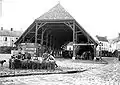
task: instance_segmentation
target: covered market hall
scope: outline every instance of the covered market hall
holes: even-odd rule
[[[96,54],[96,48],[97,44],[93,38],[87,33],[73,17],[60,5],[62,4],[58,4],[55,6],[47,12],[43,14],[43,15],[36,19],[34,21],[26,30],[21,36],[15,43],[17,46],[21,46],[22,43],[34,43],[35,48],[36,48],[34,52],[36,53],[36,56],[42,56],[43,53],[47,50],[54,51],[54,57],[68,57],[74,59],[88,59],[93,60]],[[72,42],[71,46],[73,47],[70,49],[66,49],[68,45],[68,43],[70,43]],[[90,53],[89,56],[90,57],[86,56],[85,57],[85,53]]]

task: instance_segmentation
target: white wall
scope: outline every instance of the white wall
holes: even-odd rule
[[[120,50],[120,40],[116,45],[116,49],[119,50]]]
[[[120,50],[120,40],[119,42],[112,44],[111,45],[112,49],[115,50]]]
[[[1,41],[0,46],[10,46],[10,38],[6,36],[0,36],[0,43]],[[7,37],[7,41],[5,41],[5,37]]]
[[[19,37],[15,37],[5,36],[0,36],[0,46],[15,46],[13,43],[18,39],[15,39]],[[5,41],[5,37],[7,37],[7,41]],[[13,40],[13,41],[12,42],[12,40]]]
[[[102,43],[101,48],[101,50],[104,50],[109,51],[110,49],[110,43],[109,42],[97,41],[100,43],[101,42]],[[98,44],[97,49],[98,51],[100,47],[100,46]]]
[[[68,45],[67,48],[67,50],[73,50],[73,46],[72,45]]]

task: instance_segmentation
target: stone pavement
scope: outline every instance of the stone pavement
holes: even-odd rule
[[[44,75],[28,76],[14,77],[10,78],[12,77],[2,78],[0,80],[0,85],[120,85],[120,63],[115,63],[117,64],[109,64],[100,68],[92,69],[81,73],[65,74],[58,74]]]
[[[37,75],[27,76],[11,77],[0,78],[0,85],[119,85],[120,83],[120,65],[119,61],[118,61],[115,59],[106,58],[105,60],[109,60],[110,61],[109,64],[102,64],[91,61],[87,61],[86,63],[86,61],[76,60],[74,61],[70,59],[62,60],[62,59],[58,61],[57,62],[58,65],[65,70],[72,69],[78,70],[83,69],[87,69],[87,71],[77,73],[67,74],[58,74],[42,75]]]
[[[83,70],[89,69],[93,69],[101,67],[107,64],[104,62],[99,61],[95,62],[97,61],[85,60],[76,60],[66,59],[62,60],[64,59],[59,59],[59,61],[58,59],[56,63],[57,63],[59,67],[66,69],[64,68],[69,69],[73,69],[78,70],[82,69],[80,70],[85,69]]]
[[[86,71],[86,70],[98,68],[107,64],[103,64],[103,62],[98,62],[87,60],[76,60],[68,59],[58,58],[57,57],[56,62],[58,65],[58,69],[57,67],[55,71],[43,70],[39,69],[41,70],[19,70],[21,69],[16,70],[12,70],[8,68],[8,64],[7,64],[3,67],[4,68],[0,67],[0,77],[5,77],[18,76],[33,75],[38,75],[53,74],[60,74],[74,72],[79,72]]]

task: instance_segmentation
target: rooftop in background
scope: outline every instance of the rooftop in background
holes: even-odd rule
[[[36,19],[37,20],[73,20],[74,18],[61,6],[60,3],[58,4],[51,9],[47,12],[43,14],[43,15]]]
[[[96,36],[99,41],[108,42],[108,40],[106,36],[105,37],[97,36],[99,35]]]
[[[111,43],[112,41],[112,43],[116,43],[120,41],[120,33],[119,33],[117,38],[112,39]]]
[[[16,37],[20,37],[22,33],[22,31],[14,31],[12,27],[11,30],[4,30],[3,27],[1,27],[0,32],[0,36],[5,36]]]

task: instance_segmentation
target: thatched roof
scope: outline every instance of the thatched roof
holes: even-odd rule
[[[43,14],[43,15],[36,19],[37,20],[63,20],[67,19],[68,20],[73,19],[71,20],[75,19],[63,8],[60,4],[58,4],[55,6],[47,12]]]

